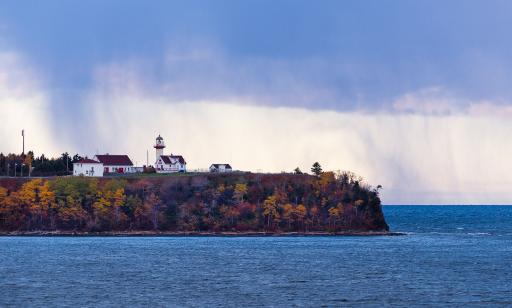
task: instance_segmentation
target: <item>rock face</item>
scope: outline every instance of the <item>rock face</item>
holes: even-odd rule
[[[25,231],[120,232],[149,231],[157,233],[195,232],[246,233],[263,232],[275,234],[304,233],[322,233],[385,232],[389,230],[385,220],[377,190],[348,173],[325,172],[318,176],[300,174],[261,174],[245,173],[211,174],[142,175],[119,178],[107,178],[97,179],[74,177],[27,180],[0,179],[0,203],[0,232]]]

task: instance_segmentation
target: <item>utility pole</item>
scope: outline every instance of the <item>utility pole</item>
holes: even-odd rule
[[[146,155],[147,153],[146,157],[147,155],[146,159],[147,157],[146,167],[149,167],[149,160],[148,156],[149,158],[148,154],[149,156],[149,152],[148,149]]]
[[[24,133],[24,129],[22,129],[22,137],[23,141],[22,154],[24,154],[24,136],[25,138]]]

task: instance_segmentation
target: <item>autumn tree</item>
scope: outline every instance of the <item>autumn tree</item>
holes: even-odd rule
[[[291,227],[291,225],[294,219],[294,208],[292,204],[288,203],[287,203],[283,205],[282,210],[283,208],[282,215],[282,219],[288,222],[288,229],[292,228]]]
[[[311,206],[310,213],[312,221],[312,224],[315,225],[315,221],[318,224],[320,224],[320,211],[319,209],[316,205],[312,207]]]
[[[19,205],[17,195],[17,191],[7,195],[7,190],[1,187],[0,192],[0,228],[7,230],[16,230],[20,229],[26,222],[26,217],[25,213]]]
[[[330,224],[332,223],[333,228],[335,231],[336,227],[336,222],[339,220],[340,216],[340,210],[336,207],[331,207],[333,208],[329,208],[328,212],[329,214],[329,218]]]
[[[151,193],[147,199],[144,203],[144,216],[151,222],[153,230],[157,230],[159,227],[159,225],[162,220],[161,210],[162,206],[161,202],[159,198],[155,193]]]
[[[58,217],[60,227],[67,229],[77,230],[84,226],[88,216],[88,213],[84,209],[81,204],[78,198],[71,196],[71,195],[67,197],[65,202],[61,200],[58,207],[57,214],[57,219]]]
[[[101,230],[108,229],[112,227],[111,220],[111,205],[110,200],[112,195],[112,191],[105,191],[99,190],[97,193],[97,198],[92,207],[94,215],[94,224],[96,225],[90,227],[97,228],[101,228]]]
[[[33,161],[34,159],[34,155],[32,151],[29,151],[25,157],[24,162],[24,163],[28,168],[28,175],[30,176],[31,174]]]
[[[0,229],[1,229],[5,228],[6,224],[6,222],[9,218],[10,210],[7,205],[8,191],[6,188],[0,186]]]
[[[48,181],[45,181],[37,187],[37,202],[31,206],[31,213],[37,217],[38,217],[38,223],[40,228],[43,228],[44,222],[48,217],[49,210],[56,207],[56,202],[55,193],[51,190],[50,185]]]
[[[227,224],[231,226],[234,226],[236,221],[240,215],[240,212],[237,207],[222,205],[219,210],[221,214],[225,219]]]
[[[273,195],[266,198],[263,204],[263,213],[267,220],[267,227],[271,227],[271,222],[279,221],[280,216],[278,210],[277,202],[276,201],[276,197]]]
[[[295,216],[297,221],[302,225],[302,229],[304,226],[304,219],[306,218],[307,214],[307,210],[305,206],[302,204],[298,204],[294,210],[294,216]]]
[[[240,204],[242,202],[244,197],[247,192],[247,184],[241,183],[239,183],[235,185],[235,187],[233,197],[235,200],[237,204]]]
[[[114,223],[116,227],[119,227],[121,223],[124,223],[126,219],[126,215],[124,213],[122,209],[125,205],[125,201],[126,197],[125,195],[124,188],[117,188],[113,194],[112,199],[112,203],[114,218]]]

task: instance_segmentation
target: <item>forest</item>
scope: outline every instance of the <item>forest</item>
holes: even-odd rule
[[[388,227],[385,221],[379,196],[380,185],[375,188],[365,183],[363,179],[350,172],[318,172],[318,175],[300,174],[269,174],[247,173],[219,174],[200,174],[180,176],[144,176],[125,178],[107,178],[65,177],[24,179],[0,178],[0,228],[1,232],[51,230],[86,232],[136,231],[145,230],[159,232],[255,232],[300,232],[387,231]]]
[[[73,163],[82,159],[80,155],[76,154],[72,157],[67,153],[63,153],[60,157],[54,158],[49,158],[42,154],[36,157],[33,151],[26,152],[28,153],[16,154],[10,153],[6,155],[0,152],[0,176],[25,176],[29,175],[34,176],[59,176],[72,174],[73,168]]]

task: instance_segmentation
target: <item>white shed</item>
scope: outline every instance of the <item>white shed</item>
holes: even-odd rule
[[[211,173],[212,172],[224,173],[227,172],[232,172],[232,167],[228,164],[212,164],[209,169]]]
[[[91,159],[85,158],[73,163],[73,175],[76,176],[100,177],[104,176],[103,175],[103,164],[100,162]]]

